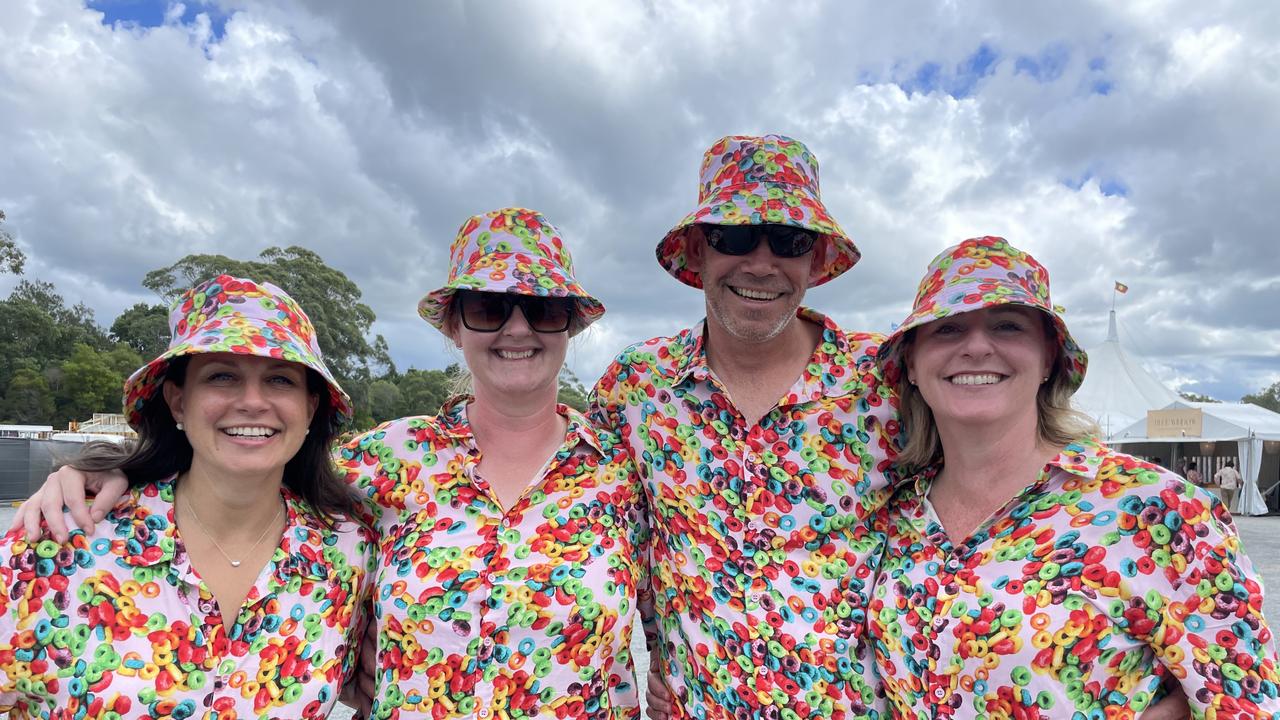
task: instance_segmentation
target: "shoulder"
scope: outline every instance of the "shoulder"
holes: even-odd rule
[[[640,373],[669,370],[683,363],[695,349],[700,338],[696,328],[687,328],[674,335],[656,337],[629,345],[615,356],[611,370],[627,370]]]
[[[427,452],[458,443],[458,428],[444,416],[423,416],[404,417],[385,422],[355,436],[338,447],[334,455],[340,465],[362,456],[382,458],[395,457],[404,452]]]

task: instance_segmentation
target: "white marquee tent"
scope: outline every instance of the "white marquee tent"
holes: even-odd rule
[[[1147,410],[1159,409],[1179,400],[1179,396],[1161,383],[1126,352],[1119,342],[1115,311],[1111,310],[1107,340],[1101,345],[1088,350],[1089,362],[1084,382],[1073,398],[1073,404],[1096,420],[1108,440],[1118,431],[1146,418]]]
[[[1199,436],[1148,437],[1147,422],[1144,418],[1112,433],[1111,444],[1120,446],[1136,443],[1156,443],[1235,442],[1239,460],[1239,470],[1244,479],[1244,487],[1241,491],[1236,512],[1243,515],[1260,515],[1268,513],[1268,509],[1259,488],[1260,471],[1264,463],[1264,443],[1268,441],[1280,441],[1280,414],[1252,404],[1232,403],[1199,403],[1177,400],[1161,410],[1198,409],[1202,411],[1202,427]]]

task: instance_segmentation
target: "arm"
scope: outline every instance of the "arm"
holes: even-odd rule
[[[1159,580],[1153,575],[1150,579],[1152,593],[1131,599],[1130,611],[1155,621],[1148,634],[1137,636],[1148,643],[1186,695],[1191,716],[1198,718],[1224,702],[1236,704],[1241,717],[1268,717],[1280,710],[1280,699],[1252,693],[1247,688],[1280,684],[1280,665],[1271,631],[1263,615],[1263,591],[1251,560],[1244,554],[1238,535],[1224,507],[1204,491],[1193,490],[1174,478],[1159,495],[1169,512],[1183,517],[1184,523],[1167,544],[1152,543],[1144,552],[1163,551],[1186,560],[1185,570],[1178,572],[1178,562],[1171,563]],[[1152,709],[1176,712],[1162,704]],[[1179,717],[1175,714],[1151,717]]]
[[[673,697],[661,674],[661,641],[655,606],[650,563],[651,523],[653,512],[644,487],[635,466],[634,453],[627,430],[624,414],[625,402],[616,391],[621,377],[629,371],[616,359],[590,391],[588,413],[593,424],[615,436],[623,451],[636,487],[637,499],[637,515],[630,524],[631,542],[641,563],[643,575],[637,576],[637,605],[650,659],[646,683],[647,716],[653,720],[665,720],[672,715]],[[637,668],[637,672],[646,672],[646,668]]]
[[[41,488],[20,506],[8,531],[23,529],[27,541],[36,541],[41,535],[41,522],[45,523],[49,535],[59,543],[65,543],[70,537],[63,514],[68,510],[79,528],[88,534],[93,533],[96,525],[127,491],[129,482],[122,471],[84,472],[68,466],[64,466],[48,476]],[[86,491],[95,495],[92,505],[86,507]]]

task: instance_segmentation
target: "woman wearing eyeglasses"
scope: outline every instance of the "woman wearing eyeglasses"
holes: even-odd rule
[[[373,595],[373,629],[366,638],[364,669],[374,668],[370,718],[638,718],[641,712],[629,639],[640,607],[639,589],[647,588],[648,528],[643,494],[631,464],[613,436],[595,430],[584,415],[555,401],[569,338],[603,315],[604,307],[574,280],[571,257],[558,232],[540,213],[520,208],[506,208],[468,218],[452,244],[449,282],[420,301],[419,313],[460,348],[472,377],[473,393],[448,400],[438,415],[400,418],[360,435],[334,451],[339,471],[361,496],[380,541]]]

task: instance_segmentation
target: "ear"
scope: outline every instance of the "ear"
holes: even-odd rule
[[[459,327],[460,323],[459,309],[453,303],[456,299],[456,294],[453,300],[451,300],[442,331],[445,336],[454,344],[456,348],[461,348],[460,333]]]
[[[830,242],[824,237],[825,238],[815,244],[812,252],[808,283],[811,288],[821,277],[825,269]]]
[[[320,400],[318,394],[308,394],[308,411],[307,428],[311,425]]]
[[[704,233],[699,225],[695,224],[686,228],[684,233],[686,269],[696,273],[701,273],[707,247]]]
[[[175,422],[183,422],[183,389],[171,381],[167,380],[163,382],[162,389],[163,398],[166,403]]]

